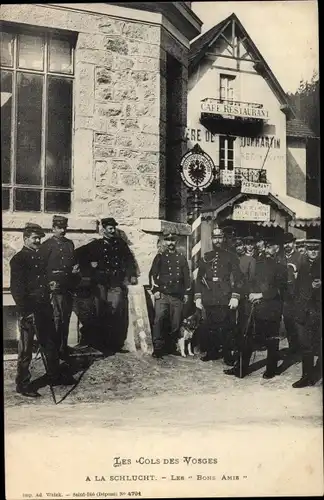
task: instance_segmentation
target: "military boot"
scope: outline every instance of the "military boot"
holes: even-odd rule
[[[301,388],[309,386],[313,386],[315,384],[314,375],[314,358],[312,354],[304,354],[302,358],[302,375],[301,379],[292,384],[293,389],[294,388]]]
[[[277,375],[278,373],[277,367],[278,357],[279,343],[279,339],[269,339],[267,342],[267,351],[266,366],[266,370],[263,374],[263,378],[266,379],[270,379]]]

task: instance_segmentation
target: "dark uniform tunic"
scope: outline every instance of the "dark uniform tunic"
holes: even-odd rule
[[[199,341],[201,350],[206,352],[212,355],[217,353],[222,345],[225,356],[230,351],[235,325],[235,320],[236,312],[229,309],[229,303],[231,298],[240,298],[240,288],[242,284],[243,277],[239,267],[239,260],[236,254],[228,251],[222,247],[206,253],[199,263],[195,294],[195,299],[202,298],[202,304],[205,310],[206,317],[199,329]]]
[[[239,263],[240,269],[242,273],[242,280],[240,288],[240,299],[238,311],[238,330],[239,336],[237,345],[240,350],[241,340],[246,328],[251,307],[248,300],[251,289],[252,284],[255,276],[256,262],[255,258],[251,255],[243,254],[245,255],[239,256]]]
[[[319,258],[312,262],[306,257],[303,257],[301,263],[298,275],[296,280],[295,293],[295,316],[298,329],[299,340],[303,354],[310,354],[321,355],[321,291],[321,285],[318,289],[313,287],[314,280],[321,279],[321,263]]]
[[[76,263],[74,251],[74,243],[65,237],[59,238],[54,236],[42,243],[39,251],[46,267],[48,280],[49,283],[55,283],[55,288],[52,289],[51,300],[53,308],[55,325],[57,334],[56,339],[58,348],[63,352],[67,347],[69,330],[69,326],[73,304],[73,298],[72,294],[76,283],[76,276],[72,274],[72,268]]]
[[[283,318],[288,340],[290,347],[296,350],[298,345],[296,321],[295,320],[295,286],[296,280],[300,267],[302,259],[302,255],[295,249],[290,255],[284,255],[283,262],[287,267],[287,273],[288,281],[286,290],[284,294]]]
[[[81,268],[91,280],[94,285],[94,290],[96,297],[97,327],[97,337],[99,337],[99,343],[96,347],[116,351],[120,350],[123,346],[127,336],[128,322],[128,305],[126,281],[137,276],[136,264],[134,257],[125,241],[119,237],[115,237],[110,239],[101,238],[93,241],[77,249],[76,254]]]
[[[30,249],[24,246],[10,261],[11,272],[10,281],[10,287],[12,295],[16,304],[19,317],[20,337],[18,345],[18,357],[16,383],[18,387],[25,387],[29,384],[31,376],[29,368],[32,357],[33,340],[36,326],[38,334],[38,339],[42,347],[47,360],[48,368],[48,374],[54,378],[58,374],[59,363],[57,351],[54,340],[55,338],[55,328],[48,286],[48,282],[45,268],[39,252]],[[27,318],[30,314],[34,314],[35,324],[32,318]]]
[[[190,277],[188,264],[186,258],[177,251],[171,252],[168,250],[156,255],[153,261],[149,275],[152,292],[160,292],[160,298],[155,299],[155,317],[153,327],[153,344],[155,352],[159,352],[163,351],[170,352],[174,351],[174,344],[177,340],[182,319],[183,311],[183,297],[190,291]],[[164,321],[169,321],[171,329],[170,336],[166,335],[167,328]]]
[[[262,293],[263,296],[259,303],[254,306],[254,315],[256,327],[256,331],[263,334],[265,339],[274,338],[279,339],[279,330],[283,306],[283,300],[287,287],[287,270],[285,266],[275,258],[267,257],[262,260],[257,261],[256,265],[255,276],[251,288],[251,292],[256,293]]]

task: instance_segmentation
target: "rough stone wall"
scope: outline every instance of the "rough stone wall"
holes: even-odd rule
[[[142,232],[139,227],[139,219],[145,217],[159,218],[161,214],[160,199],[160,169],[164,165],[160,152],[165,124],[160,99],[160,72],[163,68],[164,61],[161,49],[161,28],[157,25],[114,18],[101,14],[95,14],[45,6],[47,5],[3,5],[1,16],[3,20],[41,27],[77,32],[75,55],[73,164],[73,193],[71,218],[81,221],[79,234],[73,234],[77,246],[96,236],[96,220],[104,216],[114,216],[129,239],[140,269],[143,283],[147,282],[147,272],[156,249],[156,237]],[[47,214],[7,213],[5,227],[17,228],[18,232],[5,232],[6,249],[21,247],[21,228],[27,220],[33,220],[49,230],[51,217]],[[93,235],[82,232],[83,222],[86,227],[92,224]],[[5,271],[9,260],[5,258]]]

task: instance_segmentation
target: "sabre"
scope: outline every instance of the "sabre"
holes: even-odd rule
[[[44,367],[47,375],[48,375],[48,368],[47,361],[45,354],[43,352],[39,337],[38,328],[37,328],[34,314],[32,314],[32,322],[36,338],[38,342],[39,348],[39,352],[40,352]],[[49,380],[49,385],[52,397],[55,405],[57,404],[55,393],[53,387],[50,382],[50,377],[48,376]]]
[[[240,378],[243,378],[243,350],[245,342],[244,342],[246,337],[247,337],[251,322],[253,315],[255,304],[259,301],[256,301],[251,304],[251,308],[250,312],[245,329],[243,335],[243,340],[242,345],[240,351],[240,363],[239,361],[240,367]]]

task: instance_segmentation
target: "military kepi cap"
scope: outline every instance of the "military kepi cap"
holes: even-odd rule
[[[309,239],[305,241],[305,245],[306,249],[319,249],[321,245],[321,240],[317,239]]]
[[[247,244],[251,244],[255,243],[255,238],[253,236],[249,235],[250,236],[245,236],[243,239],[244,243]]]
[[[58,215],[54,215],[53,218],[52,225],[58,227],[62,227],[66,228],[68,224],[68,218],[67,218],[63,216]]]
[[[109,217],[101,219],[101,223],[103,227],[110,226],[114,226],[114,227],[118,226],[118,224],[115,219],[111,217]]]
[[[24,230],[25,233],[34,233],[41,237],[45,237],[45,233],[41,226],[35,223],[26,223]]]
[[[222,228],[216,227],[212,229],[212,235],[213,237],[224,236],[224,232]]]

